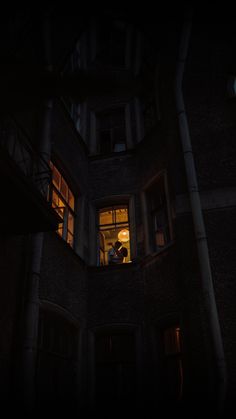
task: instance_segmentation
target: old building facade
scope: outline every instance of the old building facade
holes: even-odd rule
[[[1,210],[0,361],[1,402],[16,401],[21,408],[36,412],[48,411],[101,412],[106,416],[139,412],[188,412],[191,407],[199,416],[202,409],[217,413],[230,411],[235,396],[236,374],[235,355],[236,351],[235,270],[235,237],[236,203],[235,174],[236,169],[234,76],[236,71],[234,26],[217,11],[209,24],[209,13],[203,19],[200,11],[184,7],[169,14],[165,11],[157,17],[148,12],[111,9],[65,13],[59,8],[49,7],[42,11],[7,12],[3,23],[1,46],[4,65],[2,70],[1,133],[1,185],[4,192]],[[110,260],[116,240],[127,249],[121,264]]]

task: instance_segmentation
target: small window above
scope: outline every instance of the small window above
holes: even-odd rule
[[[102,22],[100,29],[100,50],[98,55],[98,59],[103,65],[107,65],[117,67],[121,67],[125,66],[125,60],[126,38],[126,28],[124,23],[117,20],[112,22]]]
[[[75,72],[81,68],[81,42],[82,41],[78,40],[75,45],[73,50],[72,51],[69,55],[65,64],[63,71],[64,74],[71,74],[74,72]]]
[[[125,114],[123,108],[116,108],[108,111],[97,114],[97,129],[99,144],[99,150],[101,154],[105,154],[113,152],[121,152],[126,150],[126,137]]]

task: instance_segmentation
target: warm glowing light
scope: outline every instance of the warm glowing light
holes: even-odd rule
[[[118,239],[122,242],[124,243],[129,241],[129,231],[126,229],[121,230],[118,234]]]

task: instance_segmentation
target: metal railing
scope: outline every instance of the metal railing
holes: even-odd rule
[[[48,188],[51,182],[51,170],[49,165],[45,159],[34,149],[25,133],[12,117],[8,117],[0,121],[0,147],[6,151],[7,153],[17,165],[25,176],[31,180],[47,201],[48,199]]]

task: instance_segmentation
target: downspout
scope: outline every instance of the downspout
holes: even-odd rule
[[[24,320],[23,343],[22,370],[22,400],[23,408],[31,414],[35,408],[36,396],[36,379],[38,334],[39,312],[39,286],[44,235],[43,231],[34,234],[30,236],[31,244],[31,263],[28,275],[25,302]],[[51,153],[51,126],[52,104],[52,99],[50,98],[45,101],[43,109],[41,130],[38,149],[39,153],[39,162],[42,158],[49,164]],[[49,15],[43,16],[43,24],[42,28],[45,60],[45,70],[51,72],[50,39],[50,28]]]
[[[192,10],[184,23],[182,31],[182,35],[179,47],[179,53],[177,61],[176,84],[175,88],[176,98],[176,104],[179,126],[180,137],[182,145],[188,188],[191,209],[192,213],[196,243],[200,268],[201,279],[201,283],[203,294],[203,303],[206,313],[209,326],[209,331],[212,343],[213,354],[216,363],[217,383],[217,412],[221,414],[223,411],[226,394],[227,380],[226,364],[221,333],[219,320],[216,303],[209,257],[208,246],[201,204],[196,171],[187,117],[185,107],[182,89],[182,85],[186,60],[187,56],[192,25]]]

